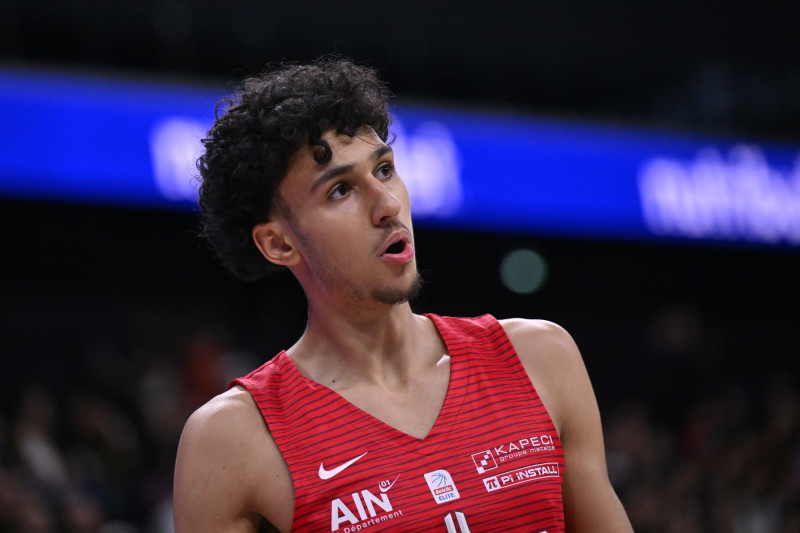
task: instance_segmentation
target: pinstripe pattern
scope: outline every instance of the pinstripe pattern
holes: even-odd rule
[[[285,351],[233,384],[243,385],[255,399],[291,471],[295,489],[295,512],[292,531],[351,533],[357,531],[446,531],[444,517],[452,511],[464,512],[471,532],[515,531],[559,533],[564,531],[561,491],[564,464],[560,441],[551,420],[501,325],[490,315],[468,319],[426,315],[435,322],[451,356],[451,377],[444,404],[431,432],[422,440],[404,433],[362,411],[331,390],[300,375]],[[437,502],[423,474],[446,469],[459,493],[459,498]],[[317,473],[322,462],[328,471],[366,452],[364,456],[331,479],[321,480]],[[480,460],[488,450],[490,456],[483,473],[479,473],[473,454]],[[495,475],[500,489],[487,491]],[[448,481],[440,491],[449,494]]]

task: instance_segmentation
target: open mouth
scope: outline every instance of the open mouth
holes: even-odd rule
[[[414,251],[413,246],[407,236],[402,234],[397,236],[397,240],[388,245],[384,251],[380,256],[382,260],[392,263],[401,264],[407,264],[414,258]]]
[[[384,253],[390,255],[402,253],[406,249],[406,244],[404,240],[400,240],[393,243],[388,247]]]

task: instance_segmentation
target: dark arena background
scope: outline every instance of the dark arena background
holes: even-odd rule
[[[5,0],[0,18],[0,225],[4,253],[0,265],[0,532],[171,532],[172,471],[179,434],[189,413],[239,376],[294,341],[304,328],[305,302],[297,284],[285,273],[252,285],[233,279],[197,237],[197,215],[191,196],[186,130],[208,124],[217,102],[244,77],[272,63],[338,53],[379,68],[395,94],[398,169],[412,190],[419,267],[427,282],[413,309],[452,315],[545,318],[565,326],[581,347],[602,411],[609,472],[637,533],[792,533],[800,531],[800,6],[797,2],[503,2],[297,3],[281,2]]]

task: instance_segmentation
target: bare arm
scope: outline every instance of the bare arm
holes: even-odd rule
[[[291,477],[283,459],[269,433],[257,408],[247,392],[240,389],[233,389],[213,399],[193,414],[187,422],[181,437],[175,469],[174,504],[176,533],[255,533],[264,527],[262,517],[273,525],[279,531],[289,531],[294,507]]]
[[[633,531],[626,514],[610,483],[607,472],[600,416],[595,396],[581,356],[575,343],[566,331],[555,324],[543,321],[513,319],[502,322],[541,398],[553,419],[561,439],[565,460],[563,495],[566,525],[569,533],[624,533]]]

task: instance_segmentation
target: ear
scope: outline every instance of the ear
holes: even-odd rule
[[[291,266],[300,261],[300,255],[298,251],[294,246],[292,236],[286,232],[283,224],[277,220],[260,223],[253,227],[251,234],[255,244],[267,260],[277,265],[287,266]]]

